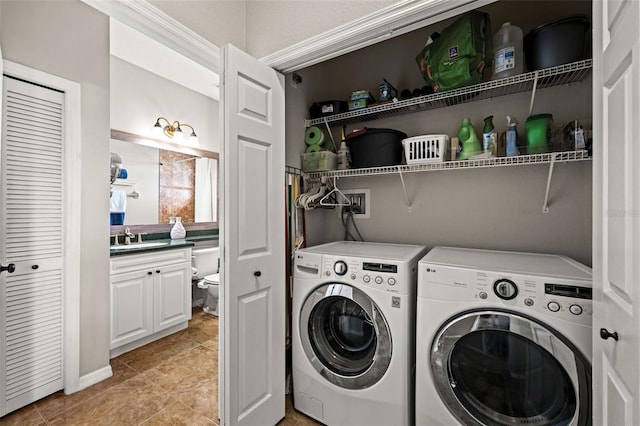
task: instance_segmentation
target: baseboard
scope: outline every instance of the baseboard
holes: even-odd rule
[[[79,379],[79,390],[82,390],[113,376],[112,367],[108,365],[104,367],[82,376]]]

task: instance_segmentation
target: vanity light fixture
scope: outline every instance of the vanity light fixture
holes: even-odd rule
[[[179,121],[175,121],[172,123],[164,117],[159,117],[156,122],[153,129],[154,134],[160,135],[164,133],[168,137],[174,139],[181,142],[184,138],[182,127],[187,127],[191,129],[191,134],[189,135],[188,142],[192,144],[197,144],[198,142],[197,136],[194,129],[191,125],[184,123],[180,123]],[[162,119],[166,124],[164,126],[160,123]]]

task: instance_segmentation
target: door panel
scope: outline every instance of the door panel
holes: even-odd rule
[[[155,271],[154,288],[155,305],[154,308],[154,333],[174,325],[187,321],[191,318],[191,265],[187,263],[167,266],[163,266]]]
[[[264,213],[270,211],[270,202],[268,197],[270,180],[269,155],[270,147],[258,141],[252,141],[244,139],[238,139],[238,170],[244,170],[251,171],[251,174],[238,174],[239,217],[238,223],[238,256],[245,256],[263,254],[269,252],[269,227],[267,221],[269,217]]]
[[[221,282],[222,312],[219,320],[224,333],[221,368],[222,423],[229,425],[275,424],[284,417],[285,363],[285,312],[284,171],[284,77],[231,45],[223,49],[224,69],[221,96],[224,141],[222,153],[224,182],[221,235],[223,243]]]
[[[637,289],[640,277],[640,173],[637,165],[640,160],[640,151],[637,141],[640,112],[640,32],[637,24],[640,20],[640,3],[636,1],[594,1],[594,140],[602,143],[594,152],[594,208],[593,241],[594,313],[593,336],[594,424],[623,425],[637,424],[640,419],[638,358],[639,359],[640,300]]]
[[[62,268],[63,244],[63,150],[64,94],[56,91],[3,76],[2,137],[0,156],[0,262],[3,266],[11,263],[15,265],[15,273],[0,273],[0,416],[19,408],[63,388],[63,272]]]

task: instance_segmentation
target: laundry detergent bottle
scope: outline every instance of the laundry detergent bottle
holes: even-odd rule
[[[462,124],[458,133],[458,137],[460,141],[460,146],[461,150],[456,158],[459,160],[466,160],[482,152],[482,146],[480,140],[472,123],[471,122],[470,118],[463,118]]]

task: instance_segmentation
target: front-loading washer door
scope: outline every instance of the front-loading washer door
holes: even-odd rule
[[[581,353],[566,339],[550,327],[534,319],[511,312],[481,310],[462,314],[447,321],[436,336],[432,344],[430,364],[435,386],[442,400],[452,413],[465,425],[586,425],[591,423],[591,380],[590,365]]]
[[[350,389],[361,389],[369,387],[380,380],[390,364],[392,353],[392,342],[389,327],[381,311],[372,299],[358,288],[338,283],[328,283],[318,287],[306,298],[301,309],[299,325],[301,343],[308,358],[315,369],[328,381],[340,387]]]

